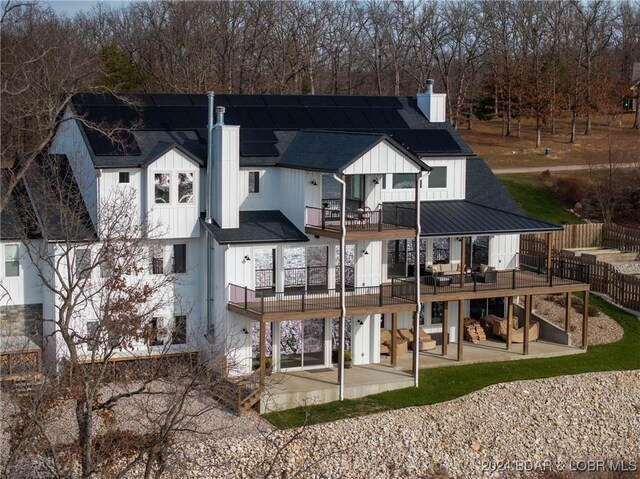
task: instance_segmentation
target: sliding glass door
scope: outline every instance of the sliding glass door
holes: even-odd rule
[[[323,366],[325,362],[325,319],[308,319],[310,320],[286,321],[280,322],[280,369],[290,369],[319,366]]]

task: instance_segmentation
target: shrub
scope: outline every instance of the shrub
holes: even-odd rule
[[[591,189],[590,181],[586,178],[582,177],[561,177],[556,180],[553,187],[553,190],[558,197],[564,204],[573,206],[575,203],[583,198],[588,197]]]

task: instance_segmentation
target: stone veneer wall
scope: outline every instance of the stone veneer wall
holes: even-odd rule
[[[43,305],[39,302],[38,304],[20,305],[0,306],[0,333],[4,336],[12,336],[23,335],[28,337],[41,347],[42,341],[42,327]]]

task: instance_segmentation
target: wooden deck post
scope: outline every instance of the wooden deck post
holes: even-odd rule
[[[582,349],[587,349],[588,343],[588,319],[589,315],[588,311],[589,307],[589,290],[586,290],[584,296],[584,307],[583,314],[582,337]]]
[[[457,360],[462,362],[463,358],[463,352],[464,330],[464,310],[463,308],[464,304],[463,300],[458,300],[458,328],[457,351]]]
[[[529,351],[529,338],[530,318],[532,303],[532,295],[525,295],[525,303],[524,326],[523,353],[524,355],[528,355]]]
[[[260,384],[260,391],[263,392],[265,388],[266,359],[266,326],[265,321],[260,321],[259,342],[259,352]]]
[[[551,281],[552,273],[551,269],[552,265],[552,250],[551,233],[546,233],[546,261],[547,277],[548,281]]]
[[[513,297],[509,295],[508,299],[507,314],[507,326],[506,349],[511,351],[512,341],[513,317],[514,306],[513,303]]]
[[[565,298],[565,326],[564,328],[565,332],[569,332],[570,327],[571,309],[571,302],[572,296],[571,292],[567,292]]]
[[[445,300],[444,305],[443,311],[442,334],[442,356],[445,357],[447,356],[447,352],[449,340],[449,310],[448,306],[449,302]]]
[[[392,313],[391,320],[392,324],[391,331],[392,336],[391,343],[391,364],[394,368],[397,363],[397,313]]]
[[[465,269],[466,271],[465,258],[465,239],[466,238],[462,237],[460,238],[461,244],[461,253],[460,274],[460,288],[463,289],[464,287]]]

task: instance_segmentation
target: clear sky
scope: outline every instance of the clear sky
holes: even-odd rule
[[[71,17],[80,12],[88,12],[95,6],[100,3],[110,6],[112,8],[120,8],[133,0],[108,0],[104,1],[90,0],[46,0],[43,2],[49,5],[58,13]]]

